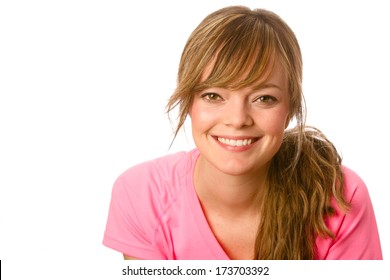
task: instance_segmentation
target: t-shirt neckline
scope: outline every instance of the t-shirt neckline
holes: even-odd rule
[[[200,153],[198,149],[195,149],[190,152],[190,156],[189,165],[187,170],[189,171],[189,176],[187,176],[186,188],[187,190],[187,195],[197,229],[199,230],[203,238],[211,252],[215,257],[216,259],[223,260],[228,260],[230,259],[219,243],[211,229],[206,218],[201,205],[197,194],[195,189],[194,180],[194,173],[196,162],[199,157]]]

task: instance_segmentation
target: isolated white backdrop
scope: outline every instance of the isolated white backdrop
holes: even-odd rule
[[[76,279],[112,279],[112,270],[122,258],[120,254],[101,245],[106,219],[112,184],[119,174],[134,164],[180,150],[193,149],[190,130],[180,134],[170,149],[172,134],[171,126],[164,112],[166,102],[175,87],[176,71],[182,49],[190,33],[207,14],[221,7],[238,4],[269,9],[279,14],[294,30],[300,42],[304,59],[304,89],[308,110],[308,124],[321,128],[336,145],[344,157],[344,163],[359,173],[367,184],[374,205],[382,243],[385,262],[389,253],[388,200],[388,160],[390,156],[388,141],[390,44],[387,38],[390,22],[385,1],[213,1],[209,0],[185,1],[89,1],[85,0],[39,1],[1,1],[0,6],[0,257],[3,261],[3,275],[10,279],[67,279],[77,273]]]

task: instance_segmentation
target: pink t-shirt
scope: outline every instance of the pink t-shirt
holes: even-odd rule
[[[200,152],[196,149],[189,152],[180,152],[140,164],[131,168],[122,174],[114,184],[106,229],[103,244],[124,254],[141,259],[223,260],[230,259],[220,245],[209,226],[202,209],[193,184],[193,176],[195,164]],[[363,181],[350,169],[344,168],[347,201],[351,202],[351,210],[346,216],[339,211],[327,221],[329,227],[336,236],[335,240],[317,238],[318,259],[382,259],[381,247],[374,213],[367,189]]]

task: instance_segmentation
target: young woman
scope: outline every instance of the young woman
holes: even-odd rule
[[[305,116],[301,84],[302,78],[302,60],[299,45],[293,32],[281,18],[269,11],[236,6],[224,8],[208,15],[192,33],[184,49],[179,67],[177,87],[168,104],[168,112],[179,106],[179,120],[176,135],[189,115],[196,149],[170,155],[143,163],[129,169],[118,178],[114,186],[103,244],[123,253],[126,259],[381,259],[382,255],[374,212],[365,184],[354,172],[341,164],[341,159],[333,145],[318,129],[305,127]],[[294,128],[286,129],[291,122],[295,124]]]

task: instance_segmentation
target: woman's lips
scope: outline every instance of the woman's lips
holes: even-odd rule
[[[241,137],[231,136],[213,136],[213,137],[219,144],[225,148],[227,148],[230,150],[239,150],[239,151],[248,149],[256,142],[260,139],[260,137],[240,136]]]
[[[248,138],[236,140],[237,139],[232,139],[221,137],[217,137],[217,140],[222,143],[226,145],[233,146],[233,147],[238,146],[246,146],[251,144],[255,142],[256,140],[256,138]]]

